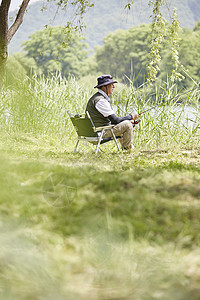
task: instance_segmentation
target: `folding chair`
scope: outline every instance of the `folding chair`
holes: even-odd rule
[[[115,143],[119,151],[121,150],[117,141],[117,138],[119,138],[122,136],[116,137],[113,131],[113,129],[114,125],[105,126],[101,127],[95,127],[93,122],[89,114],[90,113],[86,111],[86,113],[77,115],[73,115],[68,112],[69,115],[73,125],[78,135],[76,144],[74,150],[74,152],[76,152],[80,141],[86,141],[93,144],[94,145],[96,145],[95,154],[99,151],[100,147],[101,144],[114,140]],[[112,135],[112,137],[104,138],[103,137],[105,130],[110,130]]]

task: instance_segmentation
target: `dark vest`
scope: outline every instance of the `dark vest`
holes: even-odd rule
[[[111,124],[111,122],[108,118],[103,116],[96,108],[95,106],[98,101],[103,98],[104,98],[103,95],[98,92],[92,96],[89,100],[86,107],[86,111],[88,111],[93,122],[96,128],[97,127],[106,126]]]

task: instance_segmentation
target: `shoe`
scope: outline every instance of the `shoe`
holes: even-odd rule
[[[134,148],[134,146],[133,145],[129,145],[131,146],[123,147],[122,150],[126,150],[130,152],[133,152]]]

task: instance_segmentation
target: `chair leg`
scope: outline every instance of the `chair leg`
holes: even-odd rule
[[[116,144],[119,151],[120,151],[120,148],[115,135],[112,128],[110,129],[114,140]]]
[[[99,148],[102,138],[104,132],[104,128],[101,132],[101,134],[99,138],[98,143],[96,147],[95,154],[97,154],[97,153],[99,149]]]
[[[78,138],[73,152],[76,153],[79,142],[79,140]]]

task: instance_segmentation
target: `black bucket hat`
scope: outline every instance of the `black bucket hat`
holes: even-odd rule
[[[111,75],[103,75],[97,78],[97,80],[98,84],[93,88],[98,88],[103,86],[108,85],[112,83],[117,83],[117,81],[114,81]]]

